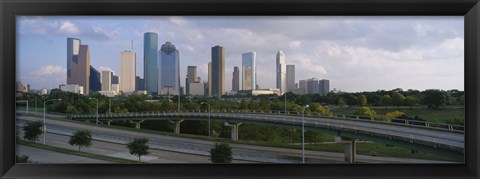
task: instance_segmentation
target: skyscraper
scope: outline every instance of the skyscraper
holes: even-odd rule
[[[145,80],[144,88],[147,92],[149,94],[157,95],[158,91],[158,78],[159,74],[157,61],[158,59],[157,55],[158,47],[158,33],[148,32],[144,34],[144,82]]]
[[[101,89],[101,77],[100,72],[96,70],[93,66],[90,65],[90,81],[89,79],[90,92],[95,91],[100,91]]]
[[[212,58],[211,65],[212,77],[211,75],[212,81],[212,87],[210,91],[211,91],[212,96],[219,98],[224,94],[224,90],[225,90],[224,86],[225,78],[225,48],[219,45],[212,47]]]
[[[288,92],[294,89],[295,87],[295,65],[287,65],[286,68],[286,88],[287,86],[286,92]]]
[[[186,90],[186,94],[189,95],[190,93],[190,83],[195,83],[199,82],[197,75],[197,66],[188,66],[187,68],[187,72],[186,85],[185,84]]]
[[[283,92],[285,92],[286,88],[286,76],[285,78],[286,73],[285,56],[283,51],[281,50],[277,52],[276,57],[276,75],[277,73],[276,80],[276,88],[280,89]]]
[[[211,91],[212,87],[212,64],[210,61],[208,64],[208,96],[210,96],[211,98],[212,94],[212,89]]]
[[[256,89],[256,52],[248,52],[242,54],[242,89],[245,90],[251,90]]]
[[[136,53],[133,51],[124,51],[122,52],[121,53],[121,59],[120,76],[120,80],[119,78],[120,84],[120,90],[124,93],[131,93],[135,91],[135,87],[136,67]]]
[[[180,56],[179,52],[171,42],[167,42],[161,46],[161,48],[158,53],[159,61],[160,67],[159,65],[160,73],[159,78],[160,78],[159,82],[160,86],[159,87],[159,91],[165,88],[171,87],[172,88],[179,93],[180,85]]]
[[[329,93],[330,89],[329,91],[329,80],[323,79],[319,81],[319,92],[321,95],[325,95]]]
[[[109,70],[104,70],[106,71],[102,71],[102,91],[112,91],[112,80],[113,82],[112,77],[112,72]]]
[[[135,81],[135,87],[136,85],[135,90],[138,91],[144,91],[145,89],[145,81],[144,79],[139,77],[140,76],[136,76]],[[148,95],[148,92],[147,93]]]
[[[78,55],[81,41],[79,39],[73,38],[67,38],[67,84],[73,84],[72,71],[72,63],[78,63]]]
[[[234,68],[232,82],[232,91],[239,91],[239,69],[236,65]]]
[[[79,47],[78,58],[73,60],[70,65],[71,65],[71,79],[70,84],[77,84],[83,87],[84,91],[83,95],[88,95],[89,93],[90,68],[90,58],[89,49],[87,45],[80,45]]]
[[[307,94],[318,94],[319,92],[319,86],[318,79],[316,78],[312,78],[307,80]]]

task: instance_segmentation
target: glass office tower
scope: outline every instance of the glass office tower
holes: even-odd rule
[[[146,93],[156,95],[158,92],[158,76],[159,76],[157,60],[158,42],[158,33],[148,32],[144,34],[144,82],[145,80],[144,89],[148,92]]]
[[[158,60],[160,65],[159,67],[160,71],[159,82],[160,85],[158,90],[160,91],[165,88],[172,88],[176,91],[179,92],[180,84],[180,61],[179,52],[171,42],[167,42],[161,46],[161,48],[158,53],[159,60]]]

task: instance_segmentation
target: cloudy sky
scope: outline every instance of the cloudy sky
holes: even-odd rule
[[[284,50],[286,58],[286,63],[295,65],[296,81],[309,78],[330,79],[330,87],[349,92],[387,90],[397,88],[422,90],[427,89],[464,89],[464,16],[406,17],[357,16],[353,17],[343,16],[339,17],[327,16],[277,16],[273,17],[263,16],[205,16],[147,17],[143,16],[127,17],[97,17],[85,16],[81,17],[63,16],[34,17],[21,16],[17,18],[17,80],[30,84],[32,89],[55,88],[60,84],[66,83],[66,37],[80,38],[82,44],[89,45],[90,51],[91,65],[98,70],[110,68],[118,75],[120,71],[120,51],[131,49],[131,40],[133,40],[133,48],[136,52],[137,76],[143,77],[143,32],[157,32],[159,36],[159,47],[167,41],[171,42],[180,50],[182,86],[184,86],[187,66],[198,66],[198,76],[207,81],[208,73],[208,63],[211,59],[211,46],[220,45],[226,48],[225,83],[226,90],[230,92],[233,66],[241,66],[241,54],[250,51],[257,51],[257,79],[261,88],[275,88],[275,55],[278,50]]]

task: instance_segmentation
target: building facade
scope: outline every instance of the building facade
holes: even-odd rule
[[[145,86],[145,82],[144,78],[140,78],[139,76],[136,76],[136,83],[135,81],[136,85],[136,91],[146,91]],[[147,90],[147,93],[148,94],[151,94],[149,93],[148,92]]]
[[[77,84],[85,88],[83,94],[88,95],[90,87],[90,56],[89,49],[88,45],[81,45],[80,40],[73,38],[67,38],[67,84]]]
[[[232,86],[232,91],[238,91],[239,89],[239,68],[236,66],[235,66],[233,71]]]
[[[212,59],[211,63],[212,77],[211,75],[212,81],[212,85],[210,89],[211,93],[213,97],[221,98],[221,97],[225,92],[224,93],[225,89],[224,87],[225,83],[225,48],[219,45],[212,47]]]
[[[330,87],[329,89],[329,80],[325,79],[323,79],[319,81],[319,92],[321,95],[325,95],[329,93],[330,89],[329,91]]]
[[[162,45],[161,49],[159,51],[159,65],[160,73],[159,90],[162,90],[164,88],[171,88],[175,90],[178,94],[180,87],[180,54],[179,52],[171,42],[166,42],[166,43]]]
[[[77,84],[63,84],[59,86],[59,88],[61,91],[75,93],[80,94],[84,94],[84,87]]]
[[[242,89],[245,90],[251,90],[256,89],[256,52],[248,52],[242,54]]]
[[[286,92],[293,91],[291,90],[295,89],[295,65],[287,65],[286,68]]]
[[[158,78],[159,74],[158,67],[158,56],[157,58],[158,52],[157,54],[158,48],[158,33],[148,32],[144,34],[144,77],[145,83],[143,89],[145,89],[149,95],[150,94],[157,95],[158,91],[158,83],[159,79]]]
[[[136,53],[133,51],[122,51],[121,54],[120,76],[119,80],[120,82],[120,88],[119,90],[125,94],[128,94],[134,92],[135,90],[136,64]]]
[[[317,78],[312,78],[307,80],[307,94],[318,94],[319,92],[319,87],[318,82],[319,82]]]
[[[186,94],[189,95],[190,93],[190,83],[199,83],[200,81],[197,75],[197,66],[188,66],[187,69],[187,77],[185,81]]]
[[[97,92],[100,91],[101,91],[101,75],[99,71],[94,68],[94,67],[90,65],[90,79],[89,84],[90,88],[90,92],[93,91]]]
[[[67,38],[67,84],[73,84],[72,69],[72,63],[78,63],[78,56],[81,42],[79,39],[73,38]]]
[[[281,50],[277,52],[276,57],[276,88],[280,89],[283,93],[286,89],[286,71],[285,56],[284,52]]]
[[[108,70],[104,70],[106,71],[102,71],[102,91],[112,91],[112,71]]]

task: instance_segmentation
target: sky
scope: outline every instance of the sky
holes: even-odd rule
[[[275,88],[275,55],[280,50],[284,50],[286,63],[295,65],[295,80],[314,78],[330,80],[330,88],[350,92],[389,90],[397,88],[423,90],[427,89],[464,90],[464,16],[159,16],[153,17],[145,16],[17,16],[17,81],[30,84],[31,89],[54,88],[66,83],[66,53],[67,37],[79,38],[82,44],[88,45],[90,49],[90,64],[99,71],[107,69],[112,69],[116,75],[120,74],[120,52],[133,48],[136,53],[136,75],[143,78],[143,33],[148,32],[157,32],[159,37],[159,48],[167,41],[172,42],[180,52],[181,84],[185,85],[187,66],[198,66],[198,74],[203,80],[208,81],[208,64],[211,60],[211,47],[218,45],[225,47],[225,87],[227,92],[231,90],[233,66],[241,67],[242,53],[253,51],[257,52],[257,82],[261,88]]]

